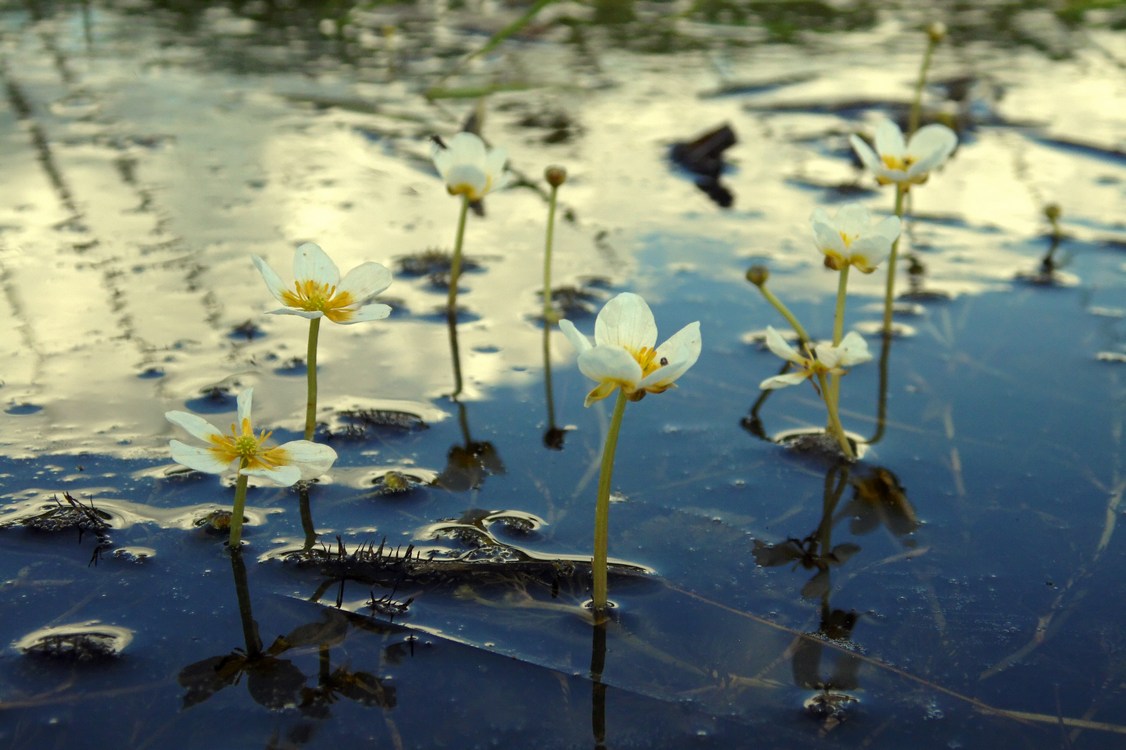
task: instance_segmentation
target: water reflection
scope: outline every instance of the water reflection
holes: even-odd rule
[[[245,677],[249,694],[256,703],[272,711],[296,707],[303,715],[319,719],[328,718],[330,706],[340,698],[346,698],[360,704],[388,709],[396,706],[396,690],[374,674],[332,665],[331,649],[343,643],[351,624],[343,613],[327,608],[320,610],[318,620],[297,627],[285,635],[277,637],[269,647],[263,647],[258,626],[253,614],[245,564],[240,550],[230,550],[232,569],[245,648],[237,648],[226,654],[207,658],[184,667],[177,678],[184,690],[183,707],[189,708],[204,702],[223,689],[239,682]],[[317,670],[314,683],[308,686],[306,674],[289,659],[281,658],[288,652],[299,654],[315,648],[317,655]]]
[[[890,470],[880,467],[859,467],[843,461],[831,466],[824,478],[821,516],[816,529],[801,538],[792,537],[775,545],[755,539],[753,554],[757,563],[764,567],[800,567],[814,572],[800,590],[802,598],[819,601],[818,629],[799,638],[791,649],[791,664],[794,684],[804,689],[818,691],[805,701],[805,709],[824,722],[823,730],[831,729],[844,718],[848,706],[859,700],[853,693],[860,687],[859,672],[863,660],[851,634],[860,617],[857,612],[831,605],[832,571],[841,568],[862,549],[855,541],[834,541],[834,531],[843,520],[849,519],[848,532],[854,536],[861,536],[883,527],[910,546],[910,541],[903,538],[918,529],[919,523],[913,507],[897,477]],[[852,491],[851,499],[842,506],[842,501],[849,487]]]
[[[487,475],[504,475],[505,468],[500,456],[492,442],[474,440],[470,431],[466,406],[459,399],[463,386],[456,313],[451,311],[447,317],[447,321],[455,386],[451,398],[457,408],[459,425],[462,436],[462,442],[451,447],[447,454],[447,464],[435,480],[436,485],[454,492],[462,492],[479,488]]]

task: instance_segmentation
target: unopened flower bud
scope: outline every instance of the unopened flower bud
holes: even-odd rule
[[[765,266],[757,265],[750,267],[746,273],[746,279],[755,286],[762,287],[766,282],[769,277],[769,271]]]
[[[1060,206],[1054,202],[1044,207],[1043,211],[1046,218],[1050,221],[1054,223],[1060,219],[1062,212]]]
[[[566,169],[560,166],[553,165],[545,168],[545,178],[551,187],[556,188],[560,186],[566,181],[567,175]]]
[[[941,22],[937,21],[929,24],[926,30],[928,37],[932,44],[938,44],[945,38],[947,31],[946,25]]]

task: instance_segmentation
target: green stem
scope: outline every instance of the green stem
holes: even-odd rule
[[[837,295],[834,318],[833,336],[832,343],[834,347],[839,346],[843,337],[844,319],[847,287],[850,264],[845,263],[839,272],[838,290]],[[832,373],[830,380],[830,390],[827,395],[832,401],[833,407],[836,411],[839,418],[840,373]]]
[[[546,233],[543,280],[543,312],[545,327],[556,321],[552,303],[551,280],[551,274],[554,228],[557,202],[558,186],[552,185],[551,189]]]
[[[883,321],[883,335],[890,335],[892,330],[892,311],[894,299],[894,294],[899,243],[902,236],[902,232],[892,244],[888,260]],[[904,213],[904,198],[907,192],[907,186],[897,183],[896,188],[895,213],[902,220]]]
[[[850,265],[846,264],[840,269],[834,320],[833,343],[834,348],[839,345],[843,337],[844,318],[846,299],[846,295]]]
[[[906,135],[908,139],[919,127],[921,111],[921,99],[928,71],[932,58],[934,50],[938,42],[932,38],[928,38],[928,43],[920,69],[909,115],[908,128]]]
[[[311,512],[310,496],[308,483],[304,482],[298,482],[299,504],[299,509],[300,517],[305,538],[303,549],[306,551],[311,550],[316,542],[317,536],[314,521]]]
[[[628,396],[619,388],[618,393],[603,451],[596,504],[594,538],[594,552],[592,560],[593,586],[593,611],[596,622],[607,620],[608,600],[608,543],[609,503],[616,446]]]
[[[320,323],[322,318],[315,318],[310,321],[307,350],[307,404],[304,436],[304,440],[312,440],[315,432],[317,403],[317,354],[319,330]]]
[[[248,477],[241,471],[248,466],[248,461],[244,458],[241,463],[236,485],[236,490],[230,523],[229,546],[233,552],[238,549],[240,545],[248,482]]]
[[[831,386],[827,381],[823,373],[818,372],[817,376],[823,400],[827,408],[829,427],[829,432],[836,438],[843,453],[849,460],[853,460],[855,455],[843,428],[834,396],[830,390]]]
[[[550,335],[551,331],[549,326],[545,325],[543,332],[544,379],[545,381],[545,393],[548,425],[547,430],[550,432],[556,430],[555,413],[553,399],[553,391],[550,344]]]
[[[789,309],[769,290],[765,284],[760,284],[758,287],[766,300],[784,317],[798,335],[801,343],[807,345],[811,343],[811,339],[804,328]]]
[[[467,216],[470,201],[468,195],[463,195],[460,210],[453,257],[451,262],[447,310],[451,314],[456,315],[457,292],[462,263],[462,249]]]
[[[463,388],[463,381],[461,369],[460,356],[458,340],[456,312],[452,309],[447,309],[447,316],[448,332],[450,345],[454,379],[454,389],[451,395],[452,399],[456,400],[461,393]]]

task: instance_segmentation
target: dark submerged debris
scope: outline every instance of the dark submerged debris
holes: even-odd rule
[[[412,432],[428,429],[429,425],[419,415],[403,411],[376,409],[350,409],[337,412],[341,425],[326,430],[326,437],[361,439],[385,430],[393,430],[403,432]]]
[[[696,185],[702,191],[714,202],[721,207],[727,208],[733,205],[734,195],[726,186],[721,183],[720,178],[726,166],[723,156],[725,151],[737,142],[737,138],[731,126],[726,123],[689,141],[675,143],[670,150],[670,158],[675,164],[697,176]]]
[[[261,328],[252,320],[248,319],[232,327],[230,334],[231,338],[244,338],[247,340],[252,340],[263,335]]]
[[[419,487],[430,485],[427,481],[418,476],[395,470],[391,470],[381,476],[374,478],[372,482],[376,490],[376,494],[383,495],[396,495],[407,494]]]
[[[51,496],[55,506],[35,515],[24,517],[8,523],[6,527],[20,525],[37,531],[56,532],[76,529],[80,532],[92,532],[100,535],[108,531],[110,527],[109,521],[112,517],[108,513],[96,509],[91,501],[88,507],[65,491],[63,497],[64,502],[60,501],[57,495]]]
[[[433,287],[446,288],[449,284],[449,276],[452,263],[452,253],[434,248],[398,258],[396,262],[400,274],[412,277],[419,277],[426,276]],[[462,273],[479,269],[481,265],[467,256],[463,256],[461,269]]]
[[[220,536],[226,536],[229,532],[231,520],[233,514],[230,510],[220,509],[216,509],[194,520],[193,524],[196,528],[200,528],[209,534]],[[244,515],[244,523],[248,520]]]
[[[322,546],[290,553],[284,558],[287,563],[314,569],[322,575],[338,580],[352,580],[371,585],[394,587],[406,584],[455,586],[464,583],[520,584],[533,581],[548,585],[556,593],[564,582],[570,587],[585,589],[590,575],[590,558],[536,555],[500,541],[487,532],[468,525],[462,525],[456,538],[466,543],[468,549],[417,548],[414,544],[389,546],[384,538],[377,547],[374,543],[362,543],[350,550],[339,536],[335,548]],[[619,578],[647,579],[651,573],[646,568],[625,563],[610,563],[611,574]]]
[[[132,632],[124,628],[88,623],[45,628],[27,635],[16,643],[16,648],[26,655],[62,661],[88,662],[117,658],[132,639]]]

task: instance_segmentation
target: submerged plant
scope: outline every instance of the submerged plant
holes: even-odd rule
[[[238,395],[237,402],[237,421],[231,424],[229,433],[224,433],[199,416],[184,411],[168,411],[165,418],[207,445],[193,447],[173,438],[169,444],[173,459],[178,463],[194,470],[214,474],[237,473],[236,492],[230,526],[229,545],[236,550],[240,542],[248,479],[252,476],[280,486],[291,486],[299,481],[313,479],[328,470],[336,460],[337,454],[331,447],[304,440],[292,441],[276,446],[269,443],[271,431],[261,430],[256,436],[251,418],[253,389],[248,388]]]
[[[264,259],[256,255],[251,256],[270,292],[284,307],[269,312],[273,314],[291,314],[310,320],[306,363],[308,390],[304,438],[311,441],[315,429],[317,394],[317,347],[320,321],[322,317],[344,325],[387,318],[391,311],[389,305],[374,302],[375,297],[387,289],[391,282],[391,272],[379,263],[365,262],[350,271],[341,279],[338,267],[320,247],[313,243],[303,243],[296,249],[293,264],[295,280],[291,286],[286,284]]]
[[[603,452],[596,505],[593,561],[593,607],[596,618],[604,618],[608,607],[607,586],[609,499],[615,452],[626,401],[640,401],[647,393],[661,393],[675,386],[675,382],[697,361],[701,350],[700,322],[690,323],[657,347],[657,329],[653,314],[642,297],[631,293],[623,293],[611,299],[597,316],[593,344],[567,320],[560,321],[559,326],[577,352],[579,371],[598,384],[585,398],[584,406],[606,398],[617,389],[618,394]]]
[[[449,314],[454,315],[456,308],[457,285],[461,271],[462,251],[466,221],[470,204],[481,200],[491,191],[503,188],[507,184],[509,176],[505,169],[507,157],[505,150],[500,148],[488,149],[480,137],[470,132],[459,132],[447,143],[438,138],[434,139],[431,148],[432,159],[451,196],[460,196],[461,203],[450,275],[447,308]]]

